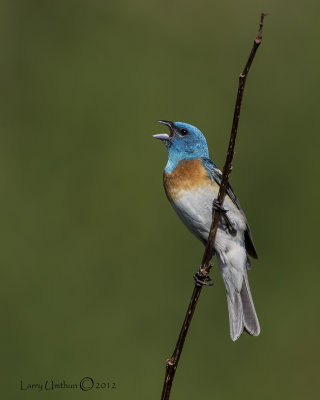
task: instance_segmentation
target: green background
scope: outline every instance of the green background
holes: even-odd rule
[[[190,122],[206,134],[212,159],[222,168],[224,162],[234,106],[238,75],[244,66],[257,30],[261,10],[273,13],[265,21],[264,41],[258,52],[247,82],[231,181],[249,220],[259,257],[248,277],[262,328],[260,338],[243,335],[235,344],[230,340],[225,292],[218,270],[213,271],[214,286],[203,290],[186,343],[173,387],[172,399],[289,399],[316,398],[319,391],[319,285],[320,271],[318,260],[319,219],[315,216],[319,200],[319,170],[317,162],[319,143],[319,1],[169,1],[149,0],[123,1],[81,0],[47,1],[9,0],[0,2],[1,84],[0,186],[1,344],[1,397],[8,399],[56,398],[63,399],[160,399],[165,359],[171,355],[193,287],[192,276],[199,266],[204,247],[182,225],[167,201],[162,185],[162,172],[167,156],[164,146],[150,136],[165,131],[155,120],[162,119]],[[86,375],[98,382],[116,382],[115,390],[60,390],[41,392],[20,390],[20,379],[23,385],[51,380],[77,383]]]

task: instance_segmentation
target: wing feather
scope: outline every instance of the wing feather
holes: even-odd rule
[[[222,179],[222,173],[213,162],[209,159],[202,159],[203,165],[207,172],[211,180],[213,180],[220,186]],[[248,254],[257,260],[258,256],[252,239],[250,228],[247,222],[246,226],[246,230],[244,236],[246,249]],[[242,211],[240,204],[230,184],[228,183],[226,188],[227,194],[238,209]]]

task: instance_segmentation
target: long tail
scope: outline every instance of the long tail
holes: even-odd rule
[[[240,292],[235,292],[232,299],[230,294],[227,291],[227,296],[229,315],[230,327],[230,331],[231,339],[234,341],[238,339],[244,330],[248,333],[253,336],[258,336],[260,333],[260,327],[251,294],[248,280],[247,276],[247,272],[245,271],[242,287]]]

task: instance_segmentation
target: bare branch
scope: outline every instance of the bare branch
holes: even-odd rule
[[[222,175],[222,179],[217,200],[220,205],[222,205],[226,194],[228,179],[232,169],[232,163],[240,113],[242,100],[246,79],[257,50],[262,41],[262,34],[264,17],[269,14],[262,13],[261,15],[259,31],[254,41],[253,46],[246,64],[243,71],[239,76],[239,80],[237,96],[227,155]],[[168,400],[170,396],[171,388],[183,347],[202,288],[203,287],[195,285],[183,324],[179,336],[175,349],[172,355],[166,362],[166,374],[162,393],[161,400]],[[212,256],[212,252],[220,218],[220,213],[217,207],[213,213],[212,224],[203,257],[199,273],[204,279],[208,278],[211,267],[210,261]]]

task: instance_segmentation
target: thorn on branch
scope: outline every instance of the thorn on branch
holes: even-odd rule
[[[174,366],[175,362],[173,358],[172,357],[166,360],[166,365],[167,367]]]
[[[214,263],[212,262],[210,262],[207,269],[208,270],[208,274],[213,267],[214,267]]]

